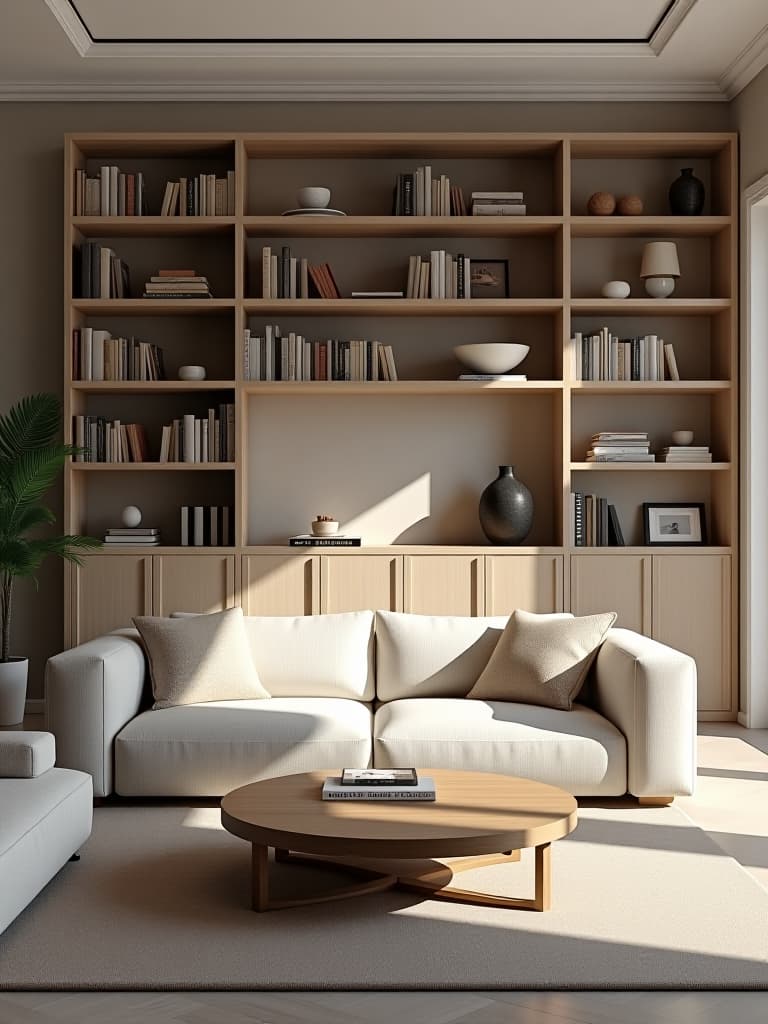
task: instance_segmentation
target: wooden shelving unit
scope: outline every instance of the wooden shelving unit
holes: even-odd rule
[[[65,410],[68,435],[72,414],[90,412],[151,425],[226,399],[236,409],[236,459],[230,464],[70,464],[64,477],[67,530],[100,533],[125,504],[137,504],[162,525],[163,547],[103,550],[67,574],[67,643],[79,642],[140,612],[205,611],[239,602],[250,614],[302,614],[373,606],[436,614],[502,614],[514,607],[587,613],[615,606],[621,623],[689,651],[698,659],[702,718],[734,718],[737,710],[738,479],[737,140],[733,134],[580,133],[162,134],[122,133],[67,136],[65,147]],[[260,290],[262,245],[290,245],[296,254],[331,262],[343,291],[404,287],[396,275],[411,253],[443,248],[481,259],[509,259],[512,285],[510,298],[459,300],[263,299]],[[243,328],[277,322],[308,337],[377,338],[393,345],[401,379],[396,382],[262,382],[243,379]],[[226,217],[73,217],[72,186],[76,167],[95,174],[102,162],[145,173],[150,210],[157,210],[165,180],[203,171],[235,171],[236,213]],[[158,266],[191,266],[218,279],[214,300],[82,299],[72,289],[73,250],[86,239],[105,240],[132,265],[134,293]],[[574,379],[571,335],[606,325],[623,337],[654,332],[675,343],[682,381],[583,382]],[[388,215],[395,176],[426,162],[465,189],[522,188],[529,213],[523,217],[395,217]],[[88,324],[163,345],[170,379],[156,382],[75,381],[71,377],[71,330]],[[485,545],[476,520],[477,496],[500,462],[514,462],[534,493],[536,516],[530,544],[516,549]],[[689,427],[713,449],[715,463],[594,464],[582,461],[590,433],[602,429],[648,429],[656,446],[669,443],[671,429]],[[460,382],[451,347],[469,341],[509,339],[530,343],[525,382]],[[709,538],[706,547],[644,547],[640,508],[648,500],[705,503]],[[628,543],[622,548],[574,547],[568,496],[575,489],[601,494],[616,504]],[[226,548],[180,548],[174,515],[179,504],[230,504],[235,510],[234,543]],[[638,277],[640,248],[653,237],[678,241],[683,273],[672,299],[646,298]],[[293,549],[280,542],[318,512],[335,512],[370,542],[358,549]],[[700,217],[669,216],[665,191],[682,166],[692,166],[707,188],[707,207]],[[298,187],[316,180],[328,184],[344,217],[284,217]],[[587,217],[586,198],[597,190],[642,194],[646,211],[638,217]],[[608,276],[632,279],[627,300],[602,299],[599,286]],[[210,380],[186,382],[175,379],[179,364],[205,363]]]

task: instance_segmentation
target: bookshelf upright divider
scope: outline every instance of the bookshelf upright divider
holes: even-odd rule
[[[86,569],[66,568],[67,645],[120,625],[139,612],[210,611],[239,602],[250,614],[306,614],[374,606],[421,613],[503,614],[515,607],[582,614],[616,606],[622,624],[688,650],[699,662],[700,716],[720,719],[736,715],[738,515],[737,140],[732,133],[590,133],[184,133],[70,134],[65,142],[64,315],[64,436],[73,440],[73,416],[90,415],[146,423],[154,459],[162,423],[229,402],[234,405],[234,461],[227,463],[71,463],[65,470],[65,528],[97,535],[119,522],[123,504],[142,506],[145,525],[161,527],[163,546],[104,549],[87,557]],[[332,264],[343,291],[402,288],[409,254],[443,249],[479,260],[506,259],[511,269],[510,297],[482,299],[272,299],[260,292],[263,245]],[[393,345],[399,381],[246,380],[244,331],[276,323],[307,338],[367,338]],[[618,336],[656,334],[673,341],[683,380],[577,381],[573,333],[605,326]],[[465,189],[524,189],[526,216],[392,216],[392,183],[419,164],[428,164]],[[133,336],[164,348],[165,381],[80,381],[73,373],[73,331],[85,326]],[[499,463],[514,463],[534,494],[536,513],[529,544],[512,548],[488,546],[476,520],[477,498]],[[713,449],[712,463],[596,463],[584,461],[590,435],[601,430],[649,430],[655,448],[669,443],[670,430],[686,427]],[[144,179],[149,211],[143,216],[74,214],[75,170],[98,176],[104,163]],[[522,382],[460,381],[451,348],[460,342],[513,339],[530,345]],[[641,506],[646,501],[704,502],[709,536],[703,547],[644,545]],[[158,216],[165,181],[234,171],[234,209],[215,216]],[[120,298],[83,298],[74,279],[75,253],[88,239],[108,245],[132,267],[131,295]],[[628,543],[622,547],[575,546],[570,494],[577,489],[614,502]],[[677,241],[683,273],[671,299],[648,299],[638,277],[641,246],[654,237]],[[231,506],[233,521],[229,546],[180,546],[180,505]],[[213,299],[140,298],[143,277],[163,268],[192,268],[211,279]],[[286,546],[319,513],[334,513],[367,541],[362,548],[314,550]],[[705,179],[708,204],[700,217],[669,216],[665,190],[684,165]],[[588,216],[585,200],[599,190],[641,194],[646,206],[641,216]],[[345,216],[281,216],[307,184],[325,184]],[[631,280],[630,299],[604,299],[599,288],[606,279]],[[203,363],[209,371],[206,381],[175,380],[182,363]]]

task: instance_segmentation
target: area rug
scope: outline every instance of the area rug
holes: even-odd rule
[[[9,989],[454,989],[768,988],[768,893],[676,808],[601,807],[581,809],[579,827],[572,836],[553,845],[553,906],[544,914],[438,902],[396,889],[351,900],[257,915],[249,909],[250,847],[221,829],[218,809],[170,806],[97,808],[93,833],[78,863],[69,863],[0,938],[0,988]],[[464,873],[460,885],[513,896],[530,894],[533,886],[533,854],[524,850],[522,861]],[[271,871],[275,891],[286,897],[309,887],[338,884],[338,873],[280,863]]]

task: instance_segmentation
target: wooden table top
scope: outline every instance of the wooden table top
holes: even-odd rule
[[[573,796],[560,788],[530,780],[488,773],[423,768],[418,774],[434,778],[437,792],[436,802],[403,802],[323,801],[320,794],[325,778],[342,774],[338,768],[284,776],[249,784],[226,794],[221,803],[222,824],[228,831],[250,842],[300,852],[333,855],[405,858],[468,856],[541,845],[566,836],[577,826],[577,803]]]

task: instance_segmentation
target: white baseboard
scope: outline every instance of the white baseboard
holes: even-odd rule
[[[30,715],[43,715],[45,712],[45,699],[27,699],[25,706],[25,714]]]

